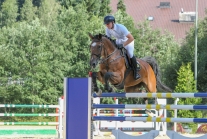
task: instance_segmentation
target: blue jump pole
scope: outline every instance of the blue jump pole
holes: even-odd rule
[[[92,139],[92,135],[93,131],[91,129],[91,100],[91,93],[87,93],[92,91],[91,90],[91,78],[64,78],[64,100],[65,98],[64,105],[64,125],[63,129],[64,133],[64,139]]]

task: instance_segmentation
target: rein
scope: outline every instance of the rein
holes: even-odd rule
[[[115,52],[119,49],[116,48],[115,50],[104,59],[101,59],[99,63],[100,64],[104,63],[104,62],[110,58],[114,53],[115,55]],[[110,61],[108,62],[110,63],[114,61],[114,59]],[[117,57],[116,59],[118,59]]]

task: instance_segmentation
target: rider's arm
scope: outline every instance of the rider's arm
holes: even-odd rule
[[[132,42],[134,39],[134,38],[130,32],[126,37],[129,38],[127,40],[123,45],[125,46]]]
[[[134,39],[134,37],[132,35],[124,25],[121,25],[121,30],[122,34],[124,34],[128,39],[127,40],[123,45],[125,46],[132,42]]]

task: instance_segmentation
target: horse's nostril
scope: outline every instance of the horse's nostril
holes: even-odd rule
[[[95,66],[97,64],[94,63],[91,65]]]

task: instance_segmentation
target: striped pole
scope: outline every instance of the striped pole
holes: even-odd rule
[[[136,121],[151,122],[175,122],[190,123],[207,123],[207,118],[166,118],[150,117],[115,117],[99,116],[95,116],[94,115],[93,120],[97,121],[95,120],[104,121]]]
[[[161,105],[163,104],[157,105],[145,105],[129,104],[118,104],[120,105],[114,104],[94,104],[93,103],[92,108],[96,109],[95,108],[101,109],[102,108],[106,109],[105,108],[123,109],[141,109],[139,108],[144,109],[158,109],[156,110],[163,109],[172,110],[176,109],[189,110],[205,110],[207,109],[207,105]]]
[[[25,105],[19,104],[0,104],[0,107],[10,107],[23,108],[59,108],[59,105],[35,105],[23,104]]]
[[[57,125],[60,123],[56,122],[0,122],[0,125]]]
[[[203,98],[207,98],[207,93],[102,93],[101,96],[97,96],[94,92],[93,97],[114,97],[129,98],[127,97],[134,98],[138,98],[136,97],[143,98],[197,98],[195,97]]]
[[[0,116],[59,116],[59,114],[57,113],[35,113],[37,114],[31,113],[0,113]]]
[[[128,114],[124,113],[126,114],[118,114],[118,116],[148,116],[148,114]],[[101,114],[103,113],[101,113],[98,115],[103,116],[116,116],[116,114],[108,113]]]
[[[102,108],[101,107],[100,112],[106,112],[111,111],[109,112],[114,112],[117,110],[113,108]],[[138,111],[144,110],[146,109],[140,109],[142,108],[138,109],[137,108],[135,109],[124,109],[124,113],[131,113],[132,112],[133,114],[134,110],[140,110]],[[118,110],[118,112],[122,111],[123,113],[123,110]],[[100,104],[95,104],[98,105]],[[122,104],[117,104],[120,105]],[[124,104],[123,103],[123,105],[124,105]]]

